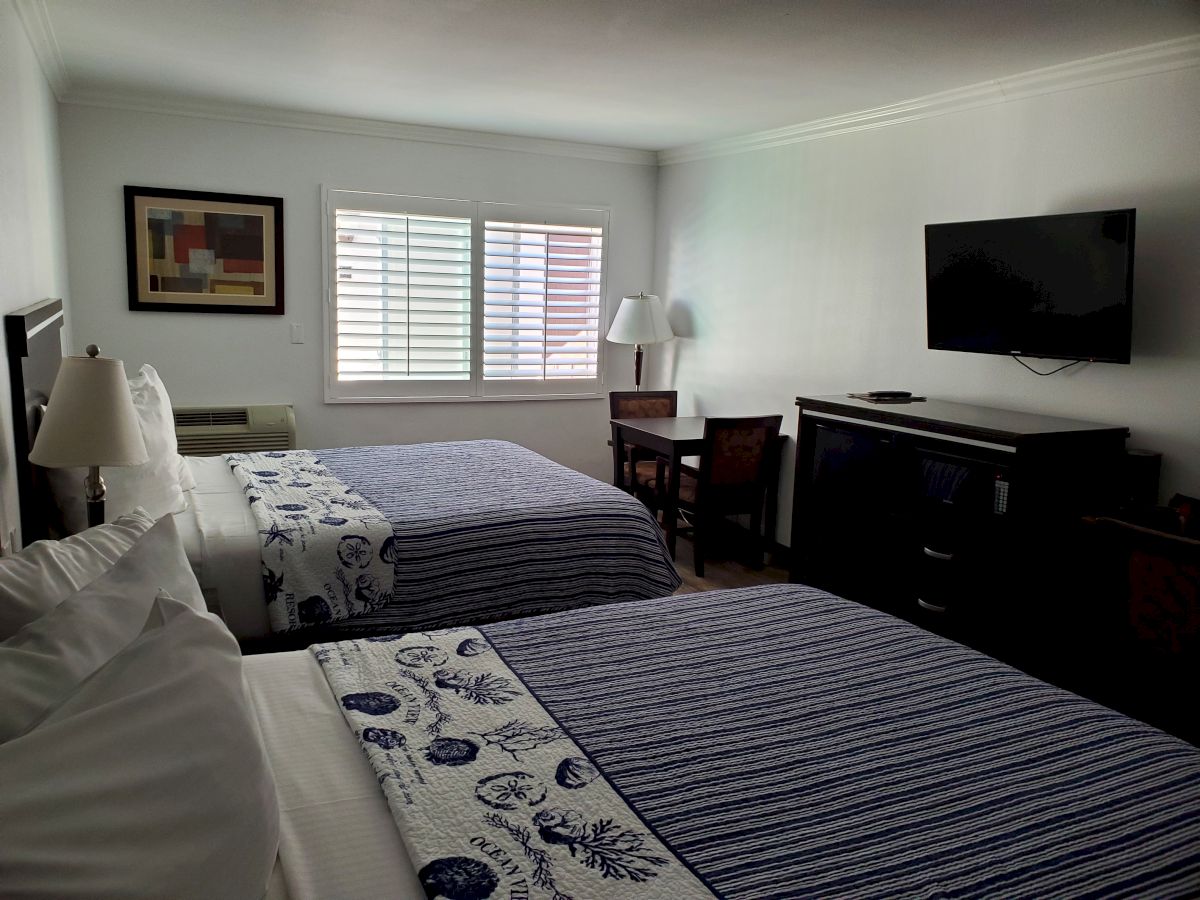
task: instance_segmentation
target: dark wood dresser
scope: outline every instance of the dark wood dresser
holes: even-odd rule
[[[1119,503],[1127,428],[935,400],[884,405],[842,396],[798,397],[799,420],[792,534],[792,580],[814,585],[918,623],[1060,683],[1083,671],[1087,649],[1087,599],[1071,588],[1081,582],[1073,568],[1081,516],[1113,510]]]

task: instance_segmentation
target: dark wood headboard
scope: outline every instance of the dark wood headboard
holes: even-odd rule
[[[31,448],[62,359],[62,329],[66,319],[62,299],[47,299],[4,316],[11,394],[15,453],[14,462],[19,492],[23,546],[47,537],[58,530],[58,514],[50,495],[43,471],[29,462],[28,455]]]

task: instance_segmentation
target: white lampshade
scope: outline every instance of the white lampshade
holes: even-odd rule
[[[71,356],[63,359],[29,458],[35,464],[48,468],[87,466],[133,466],[148,462],[148,455],[122,361],[108,358]]]
[[[661,302],[658,296],[641,293],[637,295],[624,297],[607,335],[607,341],[620,344],[650,344],[668,341],[674,337]]]

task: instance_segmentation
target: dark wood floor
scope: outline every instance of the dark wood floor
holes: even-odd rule
[[[680,539],[677,543],[676,569],[685,581],[675,593],[680,594],[774,583],[786,582],[788,578],[787,570],[771,565],[755,570],[732,558],[705,559],[705,578],[697,578],[693,565],[692,545],[689,540]]]

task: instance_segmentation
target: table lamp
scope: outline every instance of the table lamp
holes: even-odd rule
[[[624,296],[605,339],[616,344],[631,344],[635,346],[635,390],[640,390],[643,355],[643,345],[664,342],[674,337],[659,297],[641,292],[635,296]]]
[[[97,345],[87,345],[87,357],[70,356],[62,360],[45,412],[29,457],[30,461],[45,468],[88,467],[85,489],[89,527],[104,523],[105,483],[99,472],[101,466],[134,466],[147,462],[149,458],[122,361],[100,357]]]

